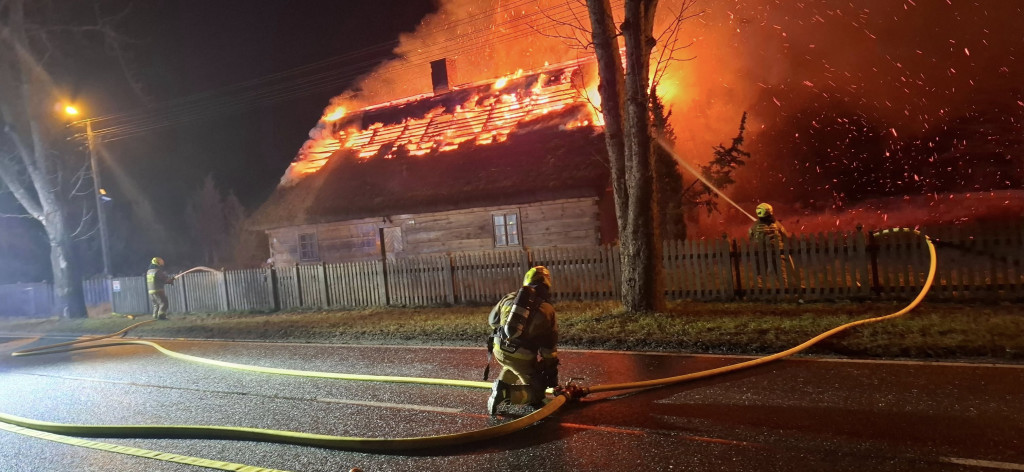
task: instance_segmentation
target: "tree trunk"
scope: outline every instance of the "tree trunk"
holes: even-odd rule
[[[88,316],[80,274],[72,256],[70,238],[66,237],[61,238],[50,235],[51,247],[51,265],[53,273],[54,307],[57,314],[64,318],[84,318]]]
[[[56,310],[62,317],[83,318],[87,316],[80,276],[72,251],[71,235],[67,226],[67,200],[63,179],[69,175],[62,166],[61,157],[54,150],[54,142],[61,138],[53,119],[51,110],[56,99],[50,86],[52,81],[37,58],[33,56],[26,31],[30,25],[26,24],[23,0],[13,0],[2,4],[8,9],[0,16],[2,33],[0,37],[0,115],[2,128],[15,155],[0,161],[0,178],[29,214],[43,225],[47,233],[51,250],[51,263]]]
[[[623,74],[609,0],[587,0],[601,84],[600,88],[612,182],[616,205],[620,237],[622,278],[622,303],[627,310],[637,312],[655,311],[664,308],[664,292],[661,285],[661,243],[657,236],[653,160],[648,91],[650,53],[654,45],[652,30],[657,0],[627,0],[625,19],[621,29],[625,41],[627,66]]]
[[[610,0],[588,0],[588,9],[592,27],[592,37],[594,42],[600,80],[598,88],[602,104],[601,109],[605,124],[605,138],[608,155],[611,182],[616,213],[619,238],[626,233],[629,195],[625,183],[625,146],[623,124],[623,112],[624,82],[620,52],[610,4]]]
[[[625,124],[626,185],[630,197],[627,237],[622,239],[623,273],[624,283],[636,284],[632,290],[624,291],[623,304],[631,311],[654,311],[664,308],[664,295],[662,283],[662,250],[657,228],[657,214],[650,118],[649,76],[650,68],[650,56],[655,41],[652,34],[654,15],[658,0],[627,0],[625,7],[625,19],[622,28],[626,48],[627,64],[625,79]]]

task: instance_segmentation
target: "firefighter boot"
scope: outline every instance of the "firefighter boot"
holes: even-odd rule
[[[499,408],[502,404],[506,403],[509,397],[509,388],[508,384],[500,380],[496,380],[492,388],[492,391],[487,403],[488,413],[492,416],[497,415]]]

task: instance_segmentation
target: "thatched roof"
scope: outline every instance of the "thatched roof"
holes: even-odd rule
[[[252,227],[262,229],[393,215],[465,209],[479,207],[523,204],[556,199],[602,195],[609,184],[603,135],[588,127],[569,130],[560,129],[558,112],[518,128],[505,142],[482,145],[465,143],[456,150],[432,153],[424,156],[405,156],[359,160],[351,149],[343,149],[331,157],[323,168],[292,185],[279,187],[252,219]],[[561,113],[576,113],[570,109]]]
[[[281,185],[251,220],[251,226],[261,229],[364,218],[529,203],[562,198],[602,195],[609,184],[602,128],[592,124],[596,114],[582,91],[584,80],[579,62],[555,66],[505,81],[468,85],[444,94],[420,96],[368,107],[329,121],[321,120],[283,178]]]

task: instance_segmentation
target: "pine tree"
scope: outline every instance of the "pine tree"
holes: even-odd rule
[[[701,173],[705,180],[719,190],[723,190],[735,182],[732,176],[733,171],[744,164],[751,157],[750,153],[741,149],[744,140],[745,124],[748,112],[744,112],[741,118],[738,135],[732,139],[732,144],[727,148],[721,144],[714,147],[713,158],[709,164],[700,166]],[[684,194],[690,208],[705,208],[709,215],[717,210],[717,203],[718,194],[699,179],[695,179],[687,189]]]

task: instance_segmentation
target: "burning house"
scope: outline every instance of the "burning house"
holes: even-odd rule
[[[354,261],[433,253],[538,247],[595,245],[612,242],[617,237],[600,116],[588,97],[585,73],[588,63],[575,62],[487,82],[454,86],[456,78],[451,60],[432,62],[433,93],[383,103],[348,112],[337,110],[326,113],[284,175],[276,191],[253,218],[254,226],[266,232],[275,264]]]

